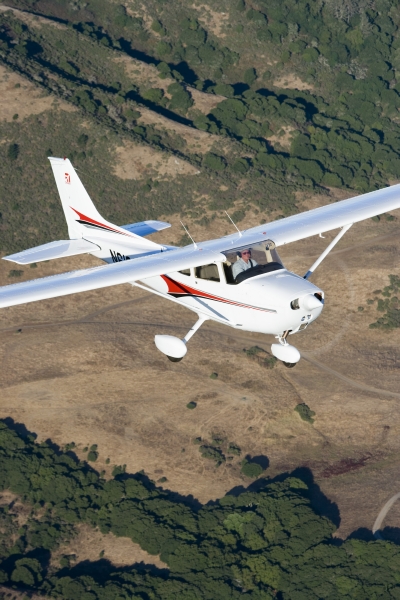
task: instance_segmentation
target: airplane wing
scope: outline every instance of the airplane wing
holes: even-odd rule
[[[45,244],[11,255],[3,257],[3,259],[23,265],[59,258],[97,251],[100,248],[95,244],[83,239],[73,239],[71,240],[64,240],[56,241]]]
[[[335,229],[390,211],[400,208],[400,184],[308,211],[218,239],[203,242],[197,246],[191,245],[184,248],[174,249],[94,268],[81,270],[6,286],[0,288],[0,308],[35,301],[132,282],[213,262],[224,262],[227,258],[221,253],[237,247],[242,247],[268,239],[272,240],[279,246]]]
[[[0,287],[0,308],[81,292],[98,289],[135,281],[208,263],[225,260],[224,256],[211,250],[207,251],[193,246],[161,252],[143,257],[97,267],[70,272],[11,285]]]
[[[243,245],[248,243],[246,238],[252,236],[263,239],[270,238],[278,246],[309,237],[357,222],[400,208],[400,184],[334,203],[247,230],[243,234]]]

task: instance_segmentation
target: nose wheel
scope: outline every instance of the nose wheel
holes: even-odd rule
[[[300,352],[293,346],[288,344],[286,339],[291,331],[287,330],[281,335],[275,336],[279,339],[279,344],[272,344],[271,349],[272,354],[278,359],[282,361],[285,367],[289,368],[293,368],[297,364],[300,359]]]

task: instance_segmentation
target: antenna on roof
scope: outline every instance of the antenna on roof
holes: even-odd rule
[[[236,225],[230,216],[227,212],[228,211],[224,211],[228,217],[231,222],[234,226],[238,232],[240,237],[242,237],[242,233],[241,232]]]
[[[197,249],[197,245],[196,243],[185,226],[182,222],[183,221],[180,221],[182,226],[187,234],[190,238],[192,241],[195,248]]]

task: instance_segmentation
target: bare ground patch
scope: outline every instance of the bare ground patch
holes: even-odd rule
[[[137,145],[131,142],[126,142],[125,145],[116,149],[117,156],[117,160],[115,168],[115,174],[122,179],[132,179],[139,180],[151,176],[157,179],[168,177],[174,177],[178,175],[193,175],[199,172],[197,168],[182,159],[169,154],[157,151],[150,147]]]
[[[55,565],[63,555],[75,555],[75,562],[92,561],[100,560],[100,553],[103,553],[102,558],[108,560],[117,567],[130,566],[136,563],[152,564],[160,568],[168,568],[166,564],[161,561],[158,556],[154,556],[141,549],[139,545],[134,543],[130,538],[124,537],[117,537],[111,533],[103,534],[98,530],[86,524],[80,524],[76,526],[78,533],[69,543],[62,546],[52,553],[52,561]]]
[[[153,125],[155,126],[182,136],[185,140],[189,149],[194,149],[198,153],[207,153],[218,138],[215,136],[206,132],[195,129],[172,120],[146,108],[140,107],[141,117],[142,122],[147,125]]]
[[[56,106],[59,108],[70,112],[76,110],[73,106],[63,101],[58,100],[53,96],[44,92],[41,88],[37,87],[28,80],[14,72],[8,70],[4,66],[0,65],[0,120],[11,122],[15,114],[18,114],[18,121],[33,114],[39,114]]]
[[[190,89],[190,92],[194,101],[194,108],[201,111],[202,113],[207,114],[221,102],[227,99],[223,96],[219,95],[208,94],[195,89]]]
[[[282,126],[282,132],[279,136],[279,133],[269,137],[268,140],[278,147],[279,146],[285,149],[290,148],[292,139],[292,135],[295,129],[290,126]]]
[[[5,12],[10,11],[14,13],[16,17],[25,23],[30,26],[36,27],[40,27],[42,25],[49,25],[55,28],[60,29],[66,29],[65,25],[56,21],[52,19],[37,15],[34,15],[28,12],[25,12],[16,8],[5,6],[0,6],[0,12]]]
[[[198,18],[206,27],[210,31],[218,38],[224,38],[226,35],[223,30],[225,26],[229,20],[229,14],[224,12],[218,12],[211,9],[211,7],[205,4],[198,5],[193,3],[191,7],[201,12]]]
[[[303,81],[294,73],[288,73],[283,75],[274,81],[274,86],[280,88],[284,88],[302,90],[313,90],[314,86],[313,85]]]

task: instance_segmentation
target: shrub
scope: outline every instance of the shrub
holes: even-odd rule
[[[158,88],[151,88],[142,92],[142,97],[146,100],[156,103],[159,103],[162,99],[164,95],[164,93],[162,89]]]
[[[126,465],[125,464],[123,465],[115,465],[112,471],[112,475],[113,477],[117,477],[117,476],[125,473],[126,469]]]
[[[230,443],[228,447],[227,452],[234,455],[240,456],[241,452],[241,451],[240,447],[233,443]]]
[[[231,167],[233,171],[242,174],[244,174],[248,172],[250,168],[250,165],[248,159],[244,158],[240,158],[235,160]]]
[[[193,101],[191,96],[188,91],[184,88],[182,84],[178,83],[173,83],[168,87],[168,91],[172,96],[172,97],[169,103],[169,108],[172,110],[177,110],[185,112],[193,105]]]
[[[155,20],[152,22],[151,29],[157,33],[163,33],[164,31],[164,29],[160,21],[156,20]]]
[[[317,49],[315,48],[308,48],[303,52],[302,56],[303,60],[307,62],[314,62],[318,59],[319,53]]]
[[[224,96],[230,98],[234,96],[234,88],[230,85],[221,83],[216,85],[212,88],[212,91],[216,94]]]
[[[89,136],[86,134],[82,133],[78,138],[77,142],[79,146],[84,147],[86,146],[89,139]]]
[[[201,456],[208,459],[213,460],[220,464],[226,460],[224,455],[222,451],[218,448],[210,446],[208,446],[202,445],[204,446],[200,446],[199,451],[201,452]]]
[[[313,417],[316,413],[310,409],[308,405],[304,403],[301,403],[296,406],[294,410],[300,415],[301,419],[312,424],[314,421]]]
[[[342,180],[338,175],[334,173],[326,172],[323,177],[322,179],[322,183],[330,187],[340,187],[344,184]]]
[[[262,466],[257,463],[245,460],[242,463],[241,472],[245,475],[250,478],[257,478],[262,474],[263,470]]]
[[[7,156],[10,160],[14,161],[18,158],[20,151],[19,145],[17,143],[13,143],[9,145],[7,152]]]
[[[195,409],[197,405],[196,402],[190,401],[192,402],[190,402],[185,406],[189,409]]]
[[[217,155],[210,152],[206,153],[203,160],[203,164],[209,168],[214,170],[217,171],[223,171],[225,168],[225,163],[224,159],[220,156]]]
[[[131,109],[128,109],[124,111],[124,116],[129,119],[136,120],[140,118],[141,114],[139,111]]]
[[[243,78],[244,82],[248,84],[250,86],[255,82],[257,78],[257,74],[255,69],[253,68],[249,68],[244,72],[244,76]]]
[[[161,41],[157,44],[156,49],[156,53],[160,56],[165,56],[171,53],[172,49],[171,45],[165,41]]]
[[[9,271],[8,277],[18,277],[22,276],[23,272],[23,270],[17,269],[13,269]]]

